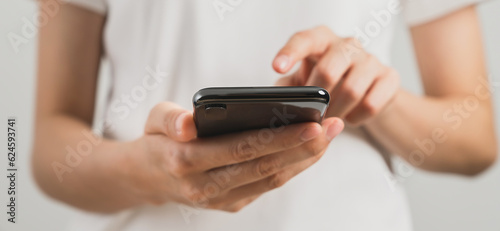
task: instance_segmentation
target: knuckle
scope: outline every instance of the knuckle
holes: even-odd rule
[[[279,172],[281,173],[277,173],[269,177],[268,187],[270,190],[278,188],[284,185],[288,180],[287,176],[286,176],[285,172]]]
[[[380,64],[378,58],[372,54],[367,53],[365,57],[364,62],[366,62],[368,64],[374,65],[378,65]]]
[[[159,112],[163,111],[164,108],[167,108],[173,105],[172,104],[171,102],[159,102],[161,103],[156,104],[151,111],[154,112]]]
[[[355,101],[361,97],[361,95],[354,87],[350,86],[343,86],[342,93],[346,100],[350,102]]]
[[[342,50],[344,54],[348,54],[350,58],[349,60],[351,60],[349,62],[355,63],[359,62],[366,53],[363,46],[359,41],[358,39],[351,37],[350,37],[342,39],[339,43],[339,46],[343,48]]]
[[[329,35],[333,33],[329,27],[325,25],[322,25],[318,26],[314,29],[320,32],[321,33],[327,34]]]
[[[170,117],[172,116],[164,116],[163,119],[162,123],[164,130],[167,130],[168,127],[169,129],[172,125],[172,121],[176,121],[172,118]]]
[[[330,67],[329,63],[324,62],[319,64],[318,65],[318,73],[322,76],[324,77],[324,81],[329,85],[333,85],[335,80],[339,76],[336,76],[336,75],[333,68]]]
[[[225,211],[227,207],[226,205],[227,204],[222,201],[218,201],[216,202],[210,201],[205,208],[210,209],[216,210]]]
[[[170,157],[168,169],[171,174],[177,177],[180,177],[185,175],[189,172],[193,165],[189,160],[183,146],[179,146],[173,150]]]
[[[151,109],[151,114],[165,113],[165,112],[174,107],[176,105],[170,102],[161,102],[157,104]]]
[[[362,102],[362,107],[366,114],[370,116],[371,117],[376,115],[379,111],[379,107],[372,101],[368,99],[367,99]]]
[[[164,198],[160,197],[150,197],[147,202],[148,203],[155,206],[160,206],[166,203],[168,201]]]
[[[165,107],[168,107],[169,103],[167,102],[163,102],[156,104],[149,112],[149,113],[144,132],[147,133],[151,130],[154,125],[154,121],[155,122],[153,118],[155,118],[162,114],[163,112]],[[163,127],[165,127],[165,124],[162,124]],[[163,123],[164,123],[164,121],[160,121]]]
[[[352,126],[356,128],[358,127],[360,123],[360,119],[356,118],[352,117],[354,116],[350,116],[346,118],[345,121],[349,123]]]
[[[291,137],[288,132],[289,130],[285,130],[287,129],[285,126],[285,129],[283,133],[286,136],[282,136],[278,138],[279,139],[279,143],[277,139],[276,146],[277,145],[279,149],[283,150],[288,149],[297,145],[297,141],[292,138]]]
[[[318,142],[311,142],[305,145],[307,146],[304,147],[306,154],[310,157],[314,157],[318,156],[321,152],[321,150],[322,144]]]
[[[193,183],[189,182],[183,182],[185,183],[181,183],[180,190],[180,196],[190,202],[194,203],[199,201],[203,199],[203,195],[201,192]]]
[[[236,213],[242,210],[244,206],[242,205],[233,205],[235,206],[231,206],[224,208],[224,211],[231,213]]]
[[[273,158],[265,158],[259,161],[256,165],[256,175],[260,177],[264,176],[268,176],[273,173],[277,171],[281,168],[281,162],[280,158],[276,157],[271,157]]]
[[[242,162],[250,160],[254,158],[256,153],[250,144],[244,141],[239,141],[241,142],[236,142],[229,145],[228,148],[228,152],[233,158],[236,162]]]
[[[361,48],[362,46],[360,42],[357,38],[353,37],[347,37],[346,39],[345,37],[343,42],[346,44],[354,46],[358,48]]]
[[[157,113],[158,113],[164,102],[162,102],[157,104],[150,110],[149,117],[150,118]]]
[[[399,79],[399,74],[397,70],[391,67],[387,67],[386,74],[387,77],[391,79],[398,84],[399,84],[400,78]]]
[[[329,30],[328,26],[327,26],[323,24],[318,26],[317,25],[316,29],[323,30]]]
[[[310,31],[302,31],[295,33],[292,37],[293,39],[302,40],[309,40],[313,37],[312,36]]]
[[[398,76],[398,74],[397,70],[391,67],[387,67],[387,75],[390,76]]]

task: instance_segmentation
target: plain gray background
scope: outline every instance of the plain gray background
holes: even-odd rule
[[[34,89],[36,38],[29,39],[28,43],[20,47],[20,51],[16,53],[6,37],[9,32],[19,33],[23,24],[22,18],[32,19],[36,14],[37,9],[33,1],[3,0],[0,4],[0,121],[6,122],[8,116],[16,116],[18,120],[18,143],[19,147],[18,160],[19,169],[18,188],[18,224],[14,225],[6,223],[7,177],[0,177],[0,230],[46,230],[57,231],[62,230],[70,217],[74,214],[74,210],[62,204],[52,201],[40,193],[30,176],[29,159],[32,136]],[[419,171],[407,178],[402,183],[407,189],[412,211],[415,231],[453,230],[458,231],[474,230],[489,231],[500,231],[500,168],[497,164],[479,178],[466,178],[448,175],[428,173]],[[491,78],[496,81],[500,81],[500,1],[491,1],[480,6],[479,10],[482,22],[484,39]],[[419,79],[407,30],[403,25],[399,25],[393,50],[394,66],[400,71],[404,87],[415,92],[421,92]],[[499,127],[500,86],[495,88],[495,97],[497,125],[497,132]],[[6,132],[0,132],[0,149],[6,151]],[[2,175],[5,175],[6,157],[3,151],[0,163]],[[0,126],[6,128],[6,124]]]

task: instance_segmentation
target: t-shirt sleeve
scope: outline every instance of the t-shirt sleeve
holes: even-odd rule
[[[102,14],[106,14],[107,9],[107,5],[106,0],[63,0],[63,2],[71,4],[85,8],[94,12]]]
[[[484,2],[487,0],[400,0],[402,1],[404,17],[407,24],[412,26],[425,23],[446,15],[462,8],[482,2]]]

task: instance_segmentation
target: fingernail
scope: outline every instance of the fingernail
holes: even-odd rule
[[[286,55],[279,55],[276,59],[276,61],[275,61],[279,70],[281,71],[285,71],[285,70],[288,66],[290,63],[290,57]]]
[[[175,123],[175,127],[177,135],[181,135],[183,131],[182,132],[183,126],[183,122],[186,116],[188,116],[188,112],[184,113],[178,116],[178,117]]]
[[[300,137],[303,142],[305,142],[313,139],[318,136],[321,132],[319,128],[318,130],[316,127],[310,127],[312,128],[308,128],[302,132]]]
[[[332,140],[341,132],[343,128],[343,124],[341,122],[337,121],[336,121],[327,128],[326,137],[327,139],[331,141]]]

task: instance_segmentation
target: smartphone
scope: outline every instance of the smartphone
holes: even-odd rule
[[[276,129],[290,124],[306,122],[321,122],[329,105],[330,97],[328,91],[320,87],[304,86],[299,87],[227,87],[205,88],[198,91],[193,97],[194,119],[198,133],[198,137],[204,137],[220,135],[229,133],[262,128]]]

